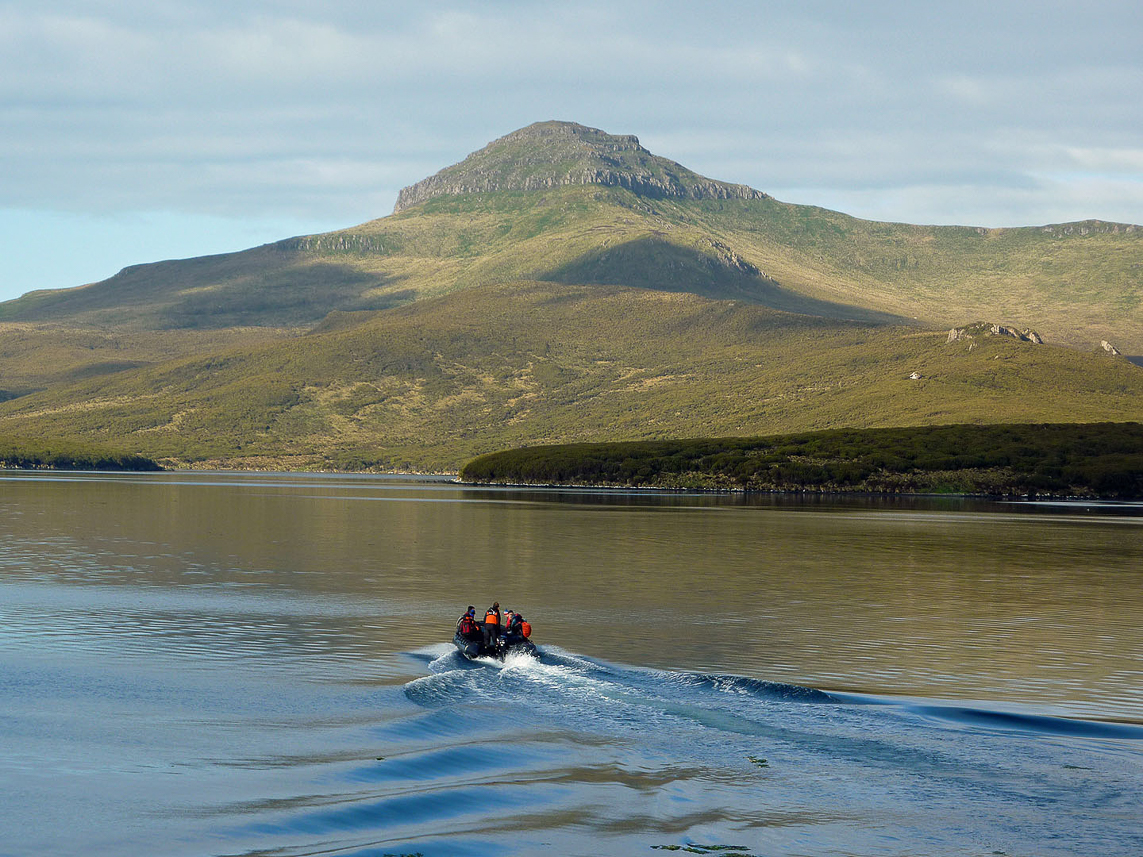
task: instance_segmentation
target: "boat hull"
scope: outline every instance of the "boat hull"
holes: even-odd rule
[[[525,654],[533,656],[537,655],[536,646],[528,639],[507,642],[503,637],[498,638],[496,646],[490,648],[484,646],[482,640],[476,639],[467,639],[458,634],[454,638],[454,645],[463,656],[471,660],[483,657],[488,657],[503,660],[510,654]]]

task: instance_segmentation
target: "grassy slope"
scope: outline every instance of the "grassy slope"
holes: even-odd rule
[[[996,337],[947,344],[940,333],[809,318],[745,304],[622,287],[561,285],[533,282],[474,287],[370,316],[356,317],[300,339],[122,373],[0,404],[0,432],[35,437],[78,435],[150,455],[300,465],[455,468],[476,454],[523,444],[704,435],[751,435],[842,426],[882,426],[968,422],[1047,422],[1143,419],[1143,372],[1123,361]]]
[[[858,305],[947,327],[984,318],[1040,328],[1051,340],[1087,346],[1107,337],[1134,353],[1143,353],[1143,229],[1089,224],[1068,227],[988,230],[960,227],[926,227],[864,221],[822,209],[767,200],[694,201],[646,199],[616,188],[573,186],[538,192],[510,192],[439,198],[405,212],[335,233],[281,242],[239,253],[131,267],[101,284],[57,292],[39,292],[0,305],[0,320],[92,324],[119,329],[209,329],[255,325],[289,329],[315,324],[333,309],[378,309],[467,286],[516,279],[575,279],[559,274],[595,258],[592,271],[615,283],[649,285],[648,264],[659,283],[707,294],[721,284],[709,282],[702,269],[678,270],[680,248],[723,264],[730,253],[756,266],[786,289],[844,305]],[[628,243],[656,240],[664,253],[612,259],[609,267],[598,258]]]
[[[279,329],[259,327],[229,328],[207,331],[170,330],[166,331],[137,331],[18,322],[0,325],[0,400],[4,399],[3,391],[22,394],[49,387],[60,386],[129,369],[157,364],[191,354],[223,350],[237,346],[274,341],[297,332]]]
[[[151,365],[166,359],[211,353],[234,344],[292,337],[319,323],[332,311],[378,310],[476,285],[540,277],[566,280],[579,259],[615,247],[632,247],[653,238],[653,244],[595,267],[605,282],[635,282],[644,286],[763,301],[792,310],[872,317],[870,313],[823,305],[774,288],[771,283],[728,264],[697,227],[665,225],[632,208],[640,200],[628,192],[576,187],[540,194],[516,193],[433,201],[418,209],[341,232],[286,241],[240,253],[136,266],[104,282],[80,289],[34,293],[0,306],[0,390],[24,392],[136,365]]]
[[[526,277],[542,279],[590,254],[650,237],[712,256],[719,255],[711,241],[745,259],[788,290],[847,306],[858,305],[948,328],[981,318],[1037,328],[1052,341],[1087,348],[1106,337],[1134,353],[1143,353],[1143,228],[1093,223],[997,230],[962,227],[933,227],[865,221],[823,209],[768,200],[693,201],[644,199],[622,190],[589,188],[564,188],[542,194],[480,194],[432,200],[422,207],[356,228],[352,233],[389,236],[429,258],[454,260],[457,285]],[[645,257],[627,264],[619,257],[611,271],[611,282],[646,284]],[[673,259],[666,256],[656,275],[669,280]],[[477,265],[464,265],[464,256],[487,255]],[[689,288],[702,290],[692,279]]]
[[[383,265],[391,280],[422,295],[512,279],[591,280],[753,300],[791,310],[841,317],[861,317],[856,307],[946,328],[984,319],[1035,328],[1051,342],[1089,350],[1106,338],[1128,353],[1143,353],[1143,229],[1096,223],[1000,230],[965,227],[929,227],[864,221],[835,212],[769,200],[692,201],[644,199],[619,189],[568,187],[541,193],[478,194],[435,199],[420,207],[343,232],[402,248]],[[735,256],[765,274],[761,278],[745,275],[726,260]],[[776,282],[782,294],[767,287]]]
[[[392,303],[372,299],[385,285],[384,275],[376,265],[357,259],[348,264],[324,254],[299,252],[286,245],[268,245],[237,253],[133,266],[102,282],[70,290],[34,292],[0,306],[0,321],[55,322],[129,330],[210,329],[252,325],[286,328],[310,325],[334,308],[384,308]]]
[[[967,227],[933,227],[865,221],[827,210],[768,201],[691,204],[683,214],[702,209],[693,219],[716,236],[725,235],[748,258],[784,285],[815,297],[852,302],[944,327],[979,318],[1033,327],[1053,342],[1088,349],[1105,337],[1131,353],[1143,353],[1143,228],[1090,222],[1049,227],[990,230]]]

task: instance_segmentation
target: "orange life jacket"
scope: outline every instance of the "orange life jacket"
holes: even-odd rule
[[[485,620],[485,624],[500,625],[500,615],[498,611],[489,610],[486,614]]]
[[[461,618],[458,624],[459,633],[465,636],[470,636],[476,632],[476,624],[474,619],[466,614],[466,615]]]
[[[524,638],[529,638],[532,630],[530,623],[524,620],[520,625],[520,631]]]

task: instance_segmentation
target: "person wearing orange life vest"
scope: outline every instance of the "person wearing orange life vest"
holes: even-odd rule
[[[507,639],[509,643],[516,642],[526,639],[530,636],[531,630],[530,624],[525,621],[523,615],[517,612],[509,611],[507,620],[505,626]]]
[[[500,632],[501,614],[499,603],[497,600],[486,612],[483,627],[483,643],[486,648],[493,648]]]

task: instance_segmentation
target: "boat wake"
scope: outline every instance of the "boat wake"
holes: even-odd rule
[[[1143,725],[1093,721],[1008,710],[976,708],[952,703],[942,704],[818,690],[813,688],[734,675],[667,671],[610,664],[550,646],[541,648],[538,657],[521,654],[509,655],[504,661],[483,657],[470,662],[451,647],[441,645],[422,650],[418,655],[428,661],[429,675],[405,685],[406,697],[420,705],[430,707],[481,699],[524,700],[534,709],[555,693],[560,711],[565,713],[571,700],[609,700],[677,713],[687,706],[728,708],[726,696],[747,698],[763,703],[787,703],[835,705],[873,705],[892,708],[899,716],[916,717],[935,723],[984,730],[996,729],[1034,736],[1067,736],[1143,741]]]
[[[323,853],[367,857],[383,854],[484,855],[495,831],[498,853],[649,854],[651,849],[748,855],[805,854],[808,841],[815,853],[960,855],[968,853],[1118,855],[1143,852],[1143,835],[1131,820],[1143,816],[1143,728],[1132,726],[843,694],[731,675],[677,672],[619,665],[544,645],[534,656],[468,660],[447,644],[408,653],[426,673],[391,692],[383,719],[368,729],[371,751],[362,759],[330,758],[308,796],[265,806],[269,819],[254,831],[282,855]]]

